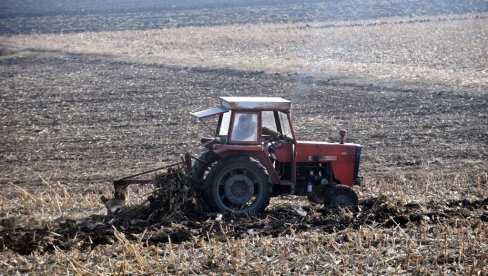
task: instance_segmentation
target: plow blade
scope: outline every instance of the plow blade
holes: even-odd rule
[[[124,177],[120,179],[113,181],[114,189],[114,197],[110,199],[102,195],[100,199],[107,209],[108,214],[115,214],[119,212],[123,206],[124,206],[127,192],[127,187],[131,184],[137,184],[141,185],[153,183],[155,181],[152,179],[135,179],[133,178],[148,174],[154,172],[166,170],[175,167],[183,167],[188,175],[191,173],[191,155],[187,153],[182,156],[182,161],[168,165],[136,174]]]

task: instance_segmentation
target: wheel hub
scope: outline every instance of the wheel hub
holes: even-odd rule
[[[340,194],[342,195],[336,195],[335,201],[337,206],[347,206],[352,205],[354,201],[347,195]]]
[[[243,204],[247,202],[251,199],[254,194],[254,185],[252,181],[247,177],[243,175],[234,175],[225,181],[224,186],[224,193],[226,198],[233,204]]]
[[[358,199],[356,194],[353,190],[348,187],[341,185],[337,185],[339,186],[336,186],[332,195],[331,205],[333,206],[344,207],[353,206],[358,204]]]

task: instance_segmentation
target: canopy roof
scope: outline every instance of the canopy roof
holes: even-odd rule
[[[291,108],[291,103],[290,101],[280,97],[220,97],[219,100],[220,106],[197,112],[190,113],[194,116],[198,118],[203,118],[219,114],[224,113],[230,110],[257,110],[276,111],[287,111]]]
[[[280,97],[220,97],[220,105],[224,108],[232,110],[275,110],[286,111],[290,109],[291,105],[290,101]]]

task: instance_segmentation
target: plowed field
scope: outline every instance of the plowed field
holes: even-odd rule
[[[180,1],[166,5],[144,1],[138,9],[124,0],[101,7],[87,0],[69,6],[57,1],[41,1],[58,8],[46,9],[41,5],[23,9],[19,1],[0,3],[0,43],[3,52],[0,61],[0,274],[49,272],[87,274],[107,273],[258,274],[409,274],[413,273],[478,274],[488,273],[488,107],[487,4],[483,1],[437,1],[429,7],[415,1],[369,1],[361,10],[355,1],[309,1],[308,5],[293,1],[238,1],[230,5],[225,1],[201,1],[200,6]],[[111,194],[111,180],[171,163],[187,150],[196,156],[200,152],[199,137],[209,132],[188,113],[214,106],[220,96],[282,96],[292,101],[292,118],[299,140],[339,141],[338,129],[348,129],[347,141],[363,145],[361,172],[366,185],[356,188],[361,204],[351,209],[327,209],[295,196],[274,197],[265,214],[242,218],[191,210],[169,220],[155,220],[148,216],[107,218],[98,197]],[[130,189],[129,204],[138,205],[146,199],[152,188],[135,186]]]

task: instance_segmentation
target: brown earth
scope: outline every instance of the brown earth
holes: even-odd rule
[[[488,99],[486,91],[486,45],[464,47],[455,42],[468,58],[474,56],[474,48],[482,54],[476,62],[476,81],[429,81],[416,76],[414,61],[403,77],[386,82],[384,76],[364,75],[329,78],[319,73],[311,75],[294,68],[276,72],[201,65],[168,65],[161,61],[149,62],[114,55],[80,54],[59,50],[2,47],[0,59],[0,243],[0,274],[30,273],[41,271],[83,273],[167,273],[203,274],[222,273],[318,274],[327,271],[333,274],[390,274],[433,273],[482,274],[488,272],[488,185]],[[209,132],[188,113],[214,106],[219,96],[256,96],[283,96],[293,102],[292,115],[297,137],[302,140],[339,141],[338,129],[348,129],[347,141],[363,145],[361,174],[365,177],[365,186],[355,189],[361,198],[359,206],[349,209],[325,209],[296,196],[274,197],[266,212],[255,217],[237,218],[228,215],[208,214],[192,209],[165,217],[172,209],[158,215],[142,203],[153,188],[135,186],[130,189],[129,210],[144,210],[125,217],[108,218],[99,200],[100,194],[109,195],[113,179],[171,163],[187,150],[196,156],[200,152],[199,137]],[[0,31],[4,34],[59,31],[66,26],[68,32],[116,30],[111,24],[94,19],[88,25],[78,19],[89,18],[76,8],[63,17],[49,15],[41,6],[19,15],[17,10],[0,20]],[[151,25],[145,5],[152,6],[151,1],[145,1],[137,14],[126,13],[123,6],[114,13],[117,30],[148,29],[174,26],[209,25],[210,16],[192,17],[196,22],[190,22],[173,10],[162,10],[172,21]],[[415,49],[416,57],[424,57],[422,64],[448,72],[460,68],[473,69],[462,58],[443,60],[439,51],[422,56],[422,49]],[[441,1],[424,9],[428,15],[445,13],[446,6],[454,13],[463,13],[470,7],[476,7],[472,12],[484,12],[486,7],[475,1]],[[236,23],[256,23],[249,15],[261,10],[292,10],[296,3],[290,0],[281,6],[259,1],[236,18]],[[311,18],[312,8],[300,5],[290,13],[297,19],[278,19],[272,22],[308,22],[299,16],[318,20],[343,19],[340,14],[332,18]],[[486,41],[482,17],[468,16],[475,28],[459,42]],[[240,9],[233,6],[207,10],[208,14],[218,13],[223,23]],[[386,3],[377,1],[367,8],[385,8],[384,15],[404,16]],[[356,19],[375,18],[367,11],[349,15]],[[331,7],[318,1],[310,4],[318,12]],[[408,11],[418,11],[419,2],[398,1],[412,5]],[[347,11],[355,5],[337,4]],[[137,27],[138,17],[147,19]],[[427,24],[422,27],[427,34],[431,25]],[[450,36],[445,30],[437,36]],[[177,9],[187,9],[184,2]],[[449,58],[455,52],[449,47]],[[104,15],[94,13],[92,19]]]
[[[122,62],[103,57],[34,52],[28,56],[2,59],[1,74],[3,91],[1,117],[3,142],[1,146],[1,182],[35,186],[40,184],[39,173],[43,178],[68,184],[68,189],[83,186],[97,189],[108,180],[143,169],[156,167],[188,150],[195,154],[200,151],[198,143],[200,136],[207,130],[190,116],[190,112],[214,106],[219,96],[282,96],[293,101],[294,124],[300,140],[338,141],[338,129],[343,128],[349,130],[348,141],[364,145],[363,175],[368,176],[387,173],[404,173],[418,169],[446,172],[486,170],[488,136],[488,99],[482,86],[448,87],[414,84],[392,87],[375,86],[373,82],[363,85],[342,83],[338,81],[317,79],[297,74],[269,74],[259,71],[243,71],[228,69],[196,68]]]
[[[60,219],[53,223],[43,223],[39,225],[13,218],[1,219],[0,240],[0,247],[9,249],[25,256],[34,252],[47,253],[54,251],[55,247],[65,250],[76,248],[83,250],[101,245],[114,243],[114,226],[129,235],[129,240],[137,241],[137,236],[144,232],[151,233],[144,243],[154,245],[171,242],[176,243],[189,242],[195,239],[209,241],[210,237],[224,242],[228,238],[236,239],[269,236],[276,237],[310,231],[325,233],[336,233],[349,229],[357,229],[361,227],[382,228],[411,228],[420,225],[444,224],[453,225],[462,219],[462,225],[477,227],[481,224],[488,222],[488,213],[485,211],[488,205],[488,199],[471,201],[467,199],[446,202],[441,204],[433,202],[424,205],[412,203],[404,204],[389,202],[386,197],[362,199],[358,206],[348,209],[324,209],[318,206],[305,207],[275,206],[262,215],[245,218],[237,218],[227,214],[223,216],[209,213],[189,212],[184,218],[168,224],[144,219],[140,215],[124,221],[119,218],[115,221],[104,216],[94,215],[80,220],[68,219]],[[340,237],[347,240],[347,233]]]
[[[172,28],[186,26],[208,26],[238,24],[282,23],[303,22],[311,22],[337,20],[353,20],[400,16],[413,16],[475,13],[488,11],[488,7],[484,0],[438,0],[426,3],[420,0],[374,1],[349,0],[337,1],[328,1],[314,0],[305,2],[297,0],[272,1],[268,0],[235,0],[231,2],[223,0],[202,0],[197,2],[193,1],[169,0],[162,1],[150,0],[141,0],[136,2],[123,0],[114,0],[101,3],[95,0],[45,0],[30,2],[23,1],[5,0],[0,8],[0,33],[12,35],[19,34],[46,33],[67,33],[132,30],[142,30]]]
[[[333,234],[336,244],[352,244],[349,231],[361,231],[365,227],[379,232],[402,228],[411,231],[416,228],[429,229],[438,225],[445,229],[486,229],[487,214],[486,189],[487,130],[486,118],[488,101],[483,90],[478,87],[463,87],[463,91],[451,90],[447,87],[412,84],[396,88],[342,83],[295,74],[272,74],[256,71],[242,71],[229,69],[195,68],[115,61],[104,56],[89,56],[44,52],[33,52],[23,57],[5,58],[0,61],[3,91],[1,103],[2,136],[5,141],[1,144],[2,198],[0,232],[0,248],[23,255],[42,254],[52,255],[61,250],[67,252],[93,250],[98,246],[114,246],[123,241],[118,235],[124,232],[128,243],[139,242],[142,234],[147,248],[161,244],[210,243],[259,237],[263,239],[314,233]],[[125,175],[160,166],[187,150],[195,154],[199,153],[198,137],[206,130],[189,116],[189,112],[215,105],[218,97],[224,95],[245,96],[258,94],[264,96],[283,96],[293,101],[294,121],[299,139],[337,141],[339,128],[349,129],[348,141],[364,145],[362,174],[366,179],[366,190],[359,191],[362,204],[350,210],[325,210],[295,197],[275,198],[265,214],[247,219],[191,212],[170,223],[136,218],[115,223],[104,216],[102,207],[96,203],[99,194],[108,194],[111,180]],[[55,220],[43,217],[44,207],[18,207],[19,199],[30,199],[60,211]],[[65,202],[76,202],[78,197],[91,197],[90,207],[61,209],[71,204],[55,201],[64,197]],[[455,266],[455,259],[441,255],[426,261],[431,265]],[[200,271],[211,271],[214,266],[211,262]],[[474,267],[479,264],[463,259],[465,264]],[[373,246],[383,246],[378,240]]]

